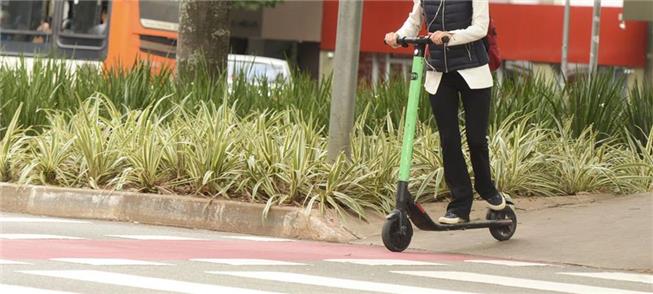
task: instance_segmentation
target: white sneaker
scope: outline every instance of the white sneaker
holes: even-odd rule
[[[497,193],[497,194],[493,196],[488,199],[486,199],[487,205],[491,210],[499,211],[504,209],[506,206],[506,202],[505,198],[500,194],[502,193]]]
[[[467,222],[468,220],[462,218],[456,215],[455,213],[448,211],[446,214],[438,219],[438,222],[444,224],[455,224]]]

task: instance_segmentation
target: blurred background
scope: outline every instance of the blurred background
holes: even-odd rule
[[[179,1],[94,0],[90,1],[71,0],[67,1],[43,0],[36,1],[2,0],[0,4],[0,53],[6,56],[31,55],[54,51],[73,60],[89,62],[100,62],[106,65],[131,64],[137,59],[148,59],[156,64],[174,64],[179,14]],[[338,1],[314,1],[282,1],[271,7],[262,6],[235,8],[231,14],[231,51],[235,54],[254,55],[285,59],[293,66],[316,78],[331,73],[334,54],[337,19]],[[497,74],[500,79],[507,75],[533,73],[557,79],[562,74],[560,65],[565,0],[491,0],[490,14],[496,25],[500,51],[505,62]],[[624,76],[631,85],[634,80],[651,74],[653,2],[642,0],[602,0],[601,5],[600,42],[598,63],[600,71],[608,69],[616,75]],[[410,50],[390,50],[380,41],[385,33],[399,29],[412,7],[412,0],[388,1],[364,0],[359,75],[361,79],[375,85],[395,74],[407,74],[410,66]],[[571,0],[567,77],[572,81],[576,75],[587,72],[589,59],[593,0]]]

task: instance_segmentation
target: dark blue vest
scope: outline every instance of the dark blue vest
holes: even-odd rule
[[[428,32],[443,31],[450,31],[460,29],[464,29],[471,25],[473,12],[472,4],[472,0],[422,0],[422,7],[424,11],[426,24],[428,27]],[[429,45],[428,62],[439,72],[448,72],[481,66],[487,64],[489,59],[483,40],[479,40],[471,43],[455,46],[446,46],[446,53],[444,46]]]

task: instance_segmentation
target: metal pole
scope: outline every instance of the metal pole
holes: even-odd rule
[[[378,54],[374,53],[372,55],[372,84],[374,88],[376,88],[378,84],[379,78],[379,61]]]
[[[358,79],[358,72],[361,26],[363,1],[359,0],[339,0],[339,11],[334,66],[334,74],[332,86],[332,94],[329,125],[328,158],[333,161],[344,151],[349,159],[351,155],[350,140],[350,136],[354,120],[355,100],[356,90]]]
[[[649,34],[648,36],[649,38],[647,54],[648,68],[647,66],[646,75],[648,76],[649,82],[653,84],[653,22],[649,22],[648,30]]]
[[[385,56],[385,80],[387,83],[390,79],[391,73],[391,67],[390,54],[386,53]]]
[[[565,5],[564,13],[563,28],[562,54],[561,63],[561,69],[563,77],[565,81],[567,80],[568,60],[568,54],[569,34],[570,12],[570,0],[566,0]]]
[[[591,47],[590,51],[589,72],[590,78],[596,71],[598,63],[599,36],[600,34],[600,14],[601,4],[600,0],[594,0],[592,27]]]

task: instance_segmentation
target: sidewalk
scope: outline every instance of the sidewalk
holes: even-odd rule
[[[410,248],[437,252],[466,254],[520,260],[581,265],[601,268],[653,272],[653,192],[627,196],[601,195],[585,195],[550,197],[516,198],[518,221],[517,231],[511,240],[504,242],[494,241],[487,229],[445,232],[427,232],[416,229]],[[213,200],[189,197],[75,189],[39,186],[19,186],[0,183],[0,211],[15,213],[134,222],[150,224],[271,236],[348,243],[382,245],[380,236],[381,228],[385,220],[383,215],[368,213],[368,223],[351,216],[342,220],[335,214],[320,215],[316,213],[306,215],[301,207],[273,207],[264,222],[261,217],[265,205],[225,200]],[[445,211],[446,203],[440,202],[424,205],[432,218],[436,219]],[[475,202],[472,219],[484,218],[486,211],[484,202]]]
[[[601,268],[653,272],[653,192],[626,196],[596,195],[569,196],[568,202],[559,196],[554,198],[517,199],[518,226],[516,234],[511,240],[504,242],[496,242],[486,229],[446,232],[427,232],[416,229],[410,248],[441,252],[452,252],[502,258],[582,265]],[[359,244],[373,244],[383,246],[380,237],[382,218],[376,217],[364,226],[353,225],[352,230],[359,235],[364,235],[364,239],[353,242]],[[444,203],[438,203],[427,207],[432,218],[438,218],[444,210]],[[483,217],[485,210],[482,202],[475,202],[472,219]],[[378,228],[375,233],[370,234],[374,226]]]

